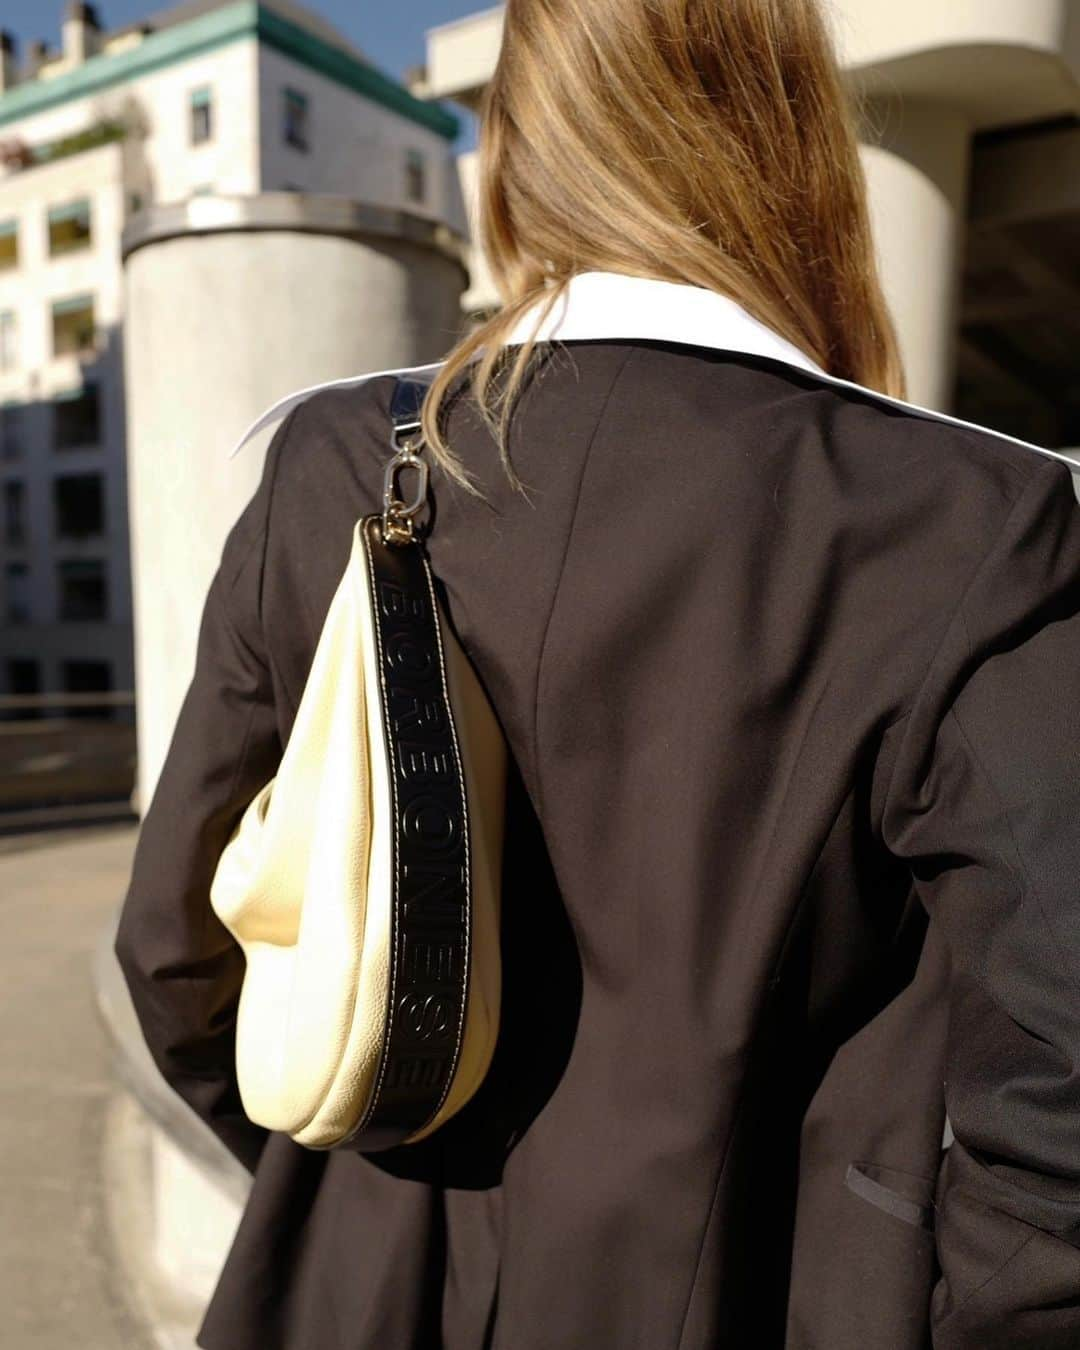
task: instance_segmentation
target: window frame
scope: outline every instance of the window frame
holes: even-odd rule
[[[281,127],[283,143],[291,148],[309,154],[311,147],[310,123],[311,101],[309,94],[292,86],[283,86],[281,108],[282,118]],[[290,117],[290,109],[300,108],[302,115],[302,127],[299,140],[293,137]]]
[[[200,85],[189,90],[188,99],[189,132],[188,139],[190,147],[202,146],[214,142],[216,135],[216,103],[212,85]],[[206,125],[204,134],[198,135],[198,115],[205,112]]]
[[[61,299],[52,300],[50,304],[52,351],[53,359],[61,359],[71,356],[76,356],[95,351],[97,344],[97,328],[96,297],[93,292],[87,292]],[[61,350],[57,343],[57,329],[56,324],[58,317],[79,313],[88,309],[91,321],[89,340],[77,346]]]
[[[33,621],[33,615],[29,592],[31,571],[29,562],[22,559],[5,560],[4,569],[4,609],[5,621],[12,624],[27,624]],[[11,580],[12,576],[16,574],[22,578],[26,589],[25,606],[19,611],[17,606],[12,603],[13,598]]]
[[[14,462],[22,459],[23,455],[22,433],[24,429],[25,403],[12,400],[0,402],[0,462]]]
[[[47,257],[52,258],[65,257],[70,254],[92,248],[94,242],[93,219],[93,203],[90,196],[77,198],[48,209],[46,213],[46,229]],[[85,219],[85,234],[76,235],[72,242],[62,243],[58,248],[54,230],[55,226],[66,224],[71,221]]]
[[[428,158],[424,151],[411,145],[405,149],[405,200],[412,205],[428,205],[429,199]],[[418,171],[419,195],[414,195],[412,189],[414,171]]]
[[[3,481],[3,542],[6,547],[24,547],[27,542],[27,525],[26,516],[28,496],[26,479],[18,477],[5,477]]]
[[[107,516],[107,486],[105,473],[99,469],[74,469],[53,474],[51,486],[53,527],[53,537],[59,544],[90,539],[99,540],[106,536],[108,527]],[[70,490],[66,485],[76,481],[96,483],[97,501],[96,520],[91,528],[76,530],[69,528],[71,522],[64,520],[65,513],[70,513],[72,506],[62,500]]]
[[[94,695],[108,695],[114,693],[116,675],[113,662],[105,659],[66,657],[60,661],[60,683],[63,693],[71,695],[89,694]],[[71,704],[64,709],[65,718],[79,718],[100,721],[115,721],[119,710],[106,701],[101,703]],[[91,670],[104,675],[104,683],[90,677]],[[77,673],[81,670],[84,676],[80,679]]]
[[[19,313],[15,307],[0,309],[0,373],[10,373],[18,368],[19,360],[18,340],[19,334]]]
[[[90,558],[56,558],[55,563],[57,582],[57,621],[62,622],[82,623],[87,622],[95,623],[108,622],[109,614],[109,571],[106,558],[92,557]],[[67,598],[64,583],[80,570],[88,575],[93,571],[101,580],[102,586],[101,593],[102,603],[100,614],[82,615],[69,613],[64,602]]]
[[[18,216],[0,219],[0,273],[17,269],[20,262],[20,224]],[[3,251],[3,241],[8,239],[13,240],[11,256],[7,260]]]
[[[41,694],[42,674],[42,660],[38,657],[9,655],[6,659],[6,677],[8,693],[24,693]],[[16,667],[22,667],[23,671],[33,671],[33,679],[29,682],[35,685],[33,689],[23,691],[16,689],[16,685],[22,682],[15,675]],[[28,716],[34,714],[29,710],[20,710],[19,716]]]
[[[76,388],[53,394],[51,401],[52,424],[50,442],[52,451],[61,455],[90,448],[100,448],[103,441],[103,408],[100,382],[89,379]],[[87,402],[93,404],[93,437],[61,442],[58,436],[60,420],[57,414],[57,406]]]

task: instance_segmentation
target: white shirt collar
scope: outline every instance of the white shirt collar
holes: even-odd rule
[[[605,271],[587,271],[571,276],[564,295],[536,331],[537,341],[612,340],[661,340],[762,357],[796,368],[831,386],[855,391],[915,416],[992,435],[1004,441],[1062,461],[1075,473],[1080,474],[1080,464],[1066,455],[945,414],[881,394],[856,383],[831,376],[801,350],[750,315],[735,301],[703,287]],[[267,409],[248,429],[229,452],[230,459],[262,429],[280,420],[314,393],[324,389],[356,387],[381,376],[391,374],[430,382],[442,364],[434,364],[377,371],[311,386],[288,395]],[[515,324],[506,341],[506,346],[526,342],[536,326],[536,315],[531,307]]]
[[[769,358],[820,375],[825,371],[805,353],[752,316],[734,300],[706,288],[645,277],[602,271],[588,271],[571,276],[565,291],[537,331],[537,341],[643,338],[725,349]],[[507,345],[527,342],[537,320],[531,307],[516,323],[507,340]]]

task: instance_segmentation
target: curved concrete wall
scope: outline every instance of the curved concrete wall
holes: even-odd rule
[[[1076,82],[1080,69],[1080,21],[1072,0],[912,0],[904,5],[867,4],[867,0],[842,0],[834,10],[836,40],[844,66],[857,89],[881,98],[913,100],[966,113],[972,129],[1046,119],[1080,111]]]
[[[250,422],[275,399],[300,387],[373,369],[436,360],[452,345],[461,328],[460,299],[466,280],[458,242],[434,223],[340,200],[286,196],[239,199],[198,198],[183,206],[147,213],[126,235],[125,365],[128,396],[128,478],[135,631],[139,810],[146,810],[194,664],[198,619],[225,535],[257,485],[270,431],[230,461],[227,452]]]
[[[437,221],[336,198],[269,193],[250,198],[201,198],[142,214],[124,235],[129,508],[134,611],[138,754],[138,810],[146,812],[193,668],[199,618],[225,535],[257,486],[271,429],[231,460],[227,453],[252,420],[277,398],[300,387],[369,370],[440,359],[462,329],[461,296],[467,280],[462,240]],[[118,1240],[127,1287],[163,1345],[190,1345],[234,1233],[250,1179],[179,1099],[163,1090],[142,1041],[112,950],[114,924],[102,936],[95,984],[129,1098],[118,1104],[120,1128],[109,1156],[125,1158],[109,1172],[122,1220]]]
[[[868,3],[864,0],[837,0],[832,9],[839,22],[837,32],[845,65],[854,66],[872,65],[939,48],[992,45],[1034,50],[1056,55],[1064,51],[1069,31],[1071,0],[908,0],[903,4]]]
[[[976,105],[991,123],[1076,109],[1076,78],[1080,70],[1080,6],[1073,0],[912,0],[900,5],[878,0],[832,0],[828,7],[843,65],[858,80],[866,80],[880,96],[933,98],[955,107]],[[503,6],[497,6],[428,31],[425,98],[455,98],[475,109],[495,68],[502,37]]]
[[[901,128],[882,145],[861,148],[872,221],[885,295],[895,321],[912,401],[927,407],[948,408],[955,374],[955,342],[960,290],[964,205],[969,180],[970,142],[966,120],[946,110],[927,110],[914,106],[906,109]]]

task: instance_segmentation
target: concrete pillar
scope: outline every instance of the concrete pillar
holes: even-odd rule
[[[913,403],[948,411],[955,378],[955,351],[970,163],[971,128],[963,112],[906,98],[903,104],[878,102],[869,109],[869,130],[862,151],[874,231],[886,294],[896,322],[909,382],[908,397]]]
[[[475,150],[458,155],[457,166],[463,200],[465,204],[472,245],[469,256],[471,280],[469,289],[462,298],[462,305],[467,315],[476,315],[499,304],[498,292],[484,253],[479,242],[479,152]]]
[[[258,484],[271,429],[230,461],[228,451],[255,417],[281,396],[302,387],[370,370],[438,360],[462,331],[461,296],[467,280],[464,240],[430,219],[335,198],[288,193],[246,198],[200,198],[143,212],[124,233],[125,299],[124,343],[138,753],[136,809],[144,812],[152,796],[193,666],[199,618],[225,535]],[[161,1081],[140,1034],[112,952],[114,925],[102,935],[96,974],[99,1001],[113,1036],[121,1077],[140,1106],[147,1164],[133,1177],[125,1166],[123,1215],[141,1215],[143,1242],[124,1251],[124,1272],[163,1344],[190,1344],[240,1218],[250,1178]]]
[[[225,535],[258,484],[270,430],[230,461],[228,451],[255,417],[280,397],[299,388],[369,370],[438,361],[456,341],[462,326],[460,300],[466,281],[463,240],[429,219],[337,199],[288,193],[248,198],[197,197],[179,205],[153,208],[134,219],[124,235],[128,482],[133,598],[138,760],[137,809],[147,809],[193,667],[198,620]]]

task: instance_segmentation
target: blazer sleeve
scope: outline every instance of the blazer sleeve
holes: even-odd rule
[[[1080,508],[1066,464],[1046,458],[1026,481],[967,588],[906,717],[882,809],[882,836],[891,852],[906,860],[931,922],[945,937],[951,964],[945,1101],[954,1136],[938,1177],[935,1236],[940,1268],[931,1308],[934,1350],[1057,1350],[1080,1345]]]
[[[142,821],[113,945],[146,1043],[163,1077],[249,1171],[253,1172],[269,1133],[244,1115],[235,1075],[236,1012],[245,965],[242,950],[211,909],[209,891],[216,864],[238,819],[261,786],[276,773],[282,755],[266,650],[258,615],[269,503],[287,422],[268,447],[259,485],[226,537],[221,557],[206,594],[198,632],[194,670],[176,720],[163,767]]]

